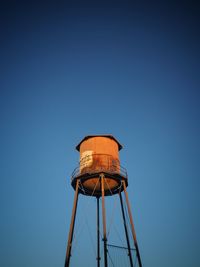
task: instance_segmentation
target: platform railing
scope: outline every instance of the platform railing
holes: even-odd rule
[[[128,178],[127,172],[125,168],[120,165],[119,160],[115,159],[112,155],[106,154],[92,154],[84,157],[80,160],[79,164],[74,170],[71,176],[71,181],[79,176],[86,174],[93,174],[101,172],[104,172],[112,175],[113,174],[117,174],[121,176],[126,179]]]

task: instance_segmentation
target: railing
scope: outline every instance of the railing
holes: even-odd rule
[[[86,173],[91,174],[102,172],[108,173],[111,174],[117,174],[125,178],[127,178],[127,172],[125,168],[121,166],[120,165],[119,160],[115,159],[112,155],[106,154],[91,154],[82,158],[79,163],[79,166],[74,169],[71,179],[73,180],[75,178]]]

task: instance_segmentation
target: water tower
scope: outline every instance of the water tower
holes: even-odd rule
[[[131,228],[131,232],[134,243],[134,251],[135,249],[138,264],[137,266],[142,267],[141,259],[137,242],[131,210],[127,191],[128,179],[126,169],[121,167],[119,157],[119,152],[122,148],[122,145],[111,135],[88,135],[76,147],[80,154],[80,160],[79,165],[72,174],[71,184],[75,191],[73,207],[71,218],[71,222],[69,231],[67,247],[65,263],[65,267],[70,267],[71,250],[73,243],[73,236],[77,207],[78,197],[80,193],[89,196],[96,197],[97,203],[97,267],[100,267],[101,262],[100,253],[100,246],[99,203],[99,199],[102,198],[102,213],[103,235],[104,261],[104,267],[108,267],[108,263],[107,254],[108,250],[106,224],[106,220],[105,197],[118,194],[119,196],[121,207],[121,212],[123,221],[129,259],[129,264],[131,267],[135,267],[132,256],[130,241],[130,237],[128,233],[127,224],[127,220],[125,214],[125,207],[127,210]],[[124,193],[126,202],[123,205],[122,196],[123,191]]]

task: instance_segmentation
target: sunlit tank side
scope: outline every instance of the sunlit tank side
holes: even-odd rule
[[[118,143],[114,140],[110,138],[103,136],[94,136],[96,137],[91,137],[83,141],[80,145],[80,173],[84,173],[91,170],[93,171],[101,169],[108,170],[113,166],[116,166],[116,168],[120,165],[119,156],[119,147]]]
[[[89,194],[93,192],[95,196],[96,195],[100,194],[100,186],[99,177],[100,173],[103,173],[105,178],[105,190],[107,193],[107,195],[115,193],[119,187],[122,179],[126,180],[127,184],[127,175],[126,170],[121,167],[119,157],[119,152],[122,148],[122,145],[111,135],[90,135],[92,136],[87,136],[80,142],[76,148],[80,153],[80,159],[79,166],[76,170],[72,176],[72,186],[75,179],[80,178],[83,191]]]

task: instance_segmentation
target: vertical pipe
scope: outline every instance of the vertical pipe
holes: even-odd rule
[[[104,249],[104,266],[106,267],[108,266],[107,261],[107,245],[106,228],[106,220],[105,203],[105,199],[104,182],[104,174],[101,174],[100,176],[101,180],[101,184],[102,198],[102,209],[103,225],[103,233]]]
[[[64,265],[65,267],[69,267],[70,260],[71,254],[72,243],[73,237],[74,227],[76,215],[77,206],[78,198],[79,181],[78,179],[76,182],[76,189],[74,197],[74,201],[72,213],[70,227],[68,239],[67,249],[66,254],[65,265]]]
[[[128,253],[130,261],[130,266],[133,267],[133,263],[131,251],[129,238],[128,233],[126,221],[124,210],[122,198],[121,192],[119,192],[120,201],[121,205],[121,208],[123,220],[125,232],[127,243],[128,249]]]
[[[100,235],[99,220],[99,196],[97,196],[97,267],[100,267]]]
[[[127,193],[125,181],[122,181],[125,195],[127,205],[128,209],[129,216],[130,220],[132,233],[134,241],[135,248],[136,250],[136,254],[138,259],[139,267],[142,267],[141,256],[140,258],[139,248],[137,243],[136,234],[134,227],[134,226],[131,210],[129,201],[128,197],[128,193]]]

